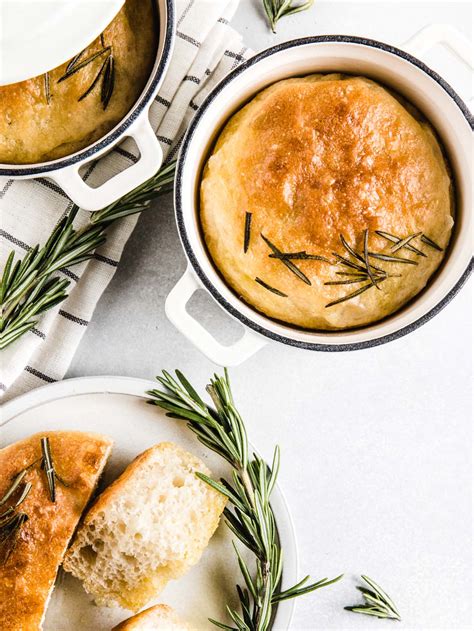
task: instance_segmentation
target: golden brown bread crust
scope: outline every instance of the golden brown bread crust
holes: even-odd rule
[[[173,609],[167,605],[163,604],[159,604],[151,607],[123,621],[112,629],[112,631],[141,631],[145,629],[160,629],[164,631],[167,629],[172,629],[172,631],[192,631],[188,624],[181,620]]]
[[[44,474],[39,467],[39,463],[28,472],[25,480],[32,483],[31,491],[19,508],[29,516],[28,521],[22,526],[14,548],[5,563],[0,564],[0,628],[10,631],[36,631],[40,628],[46,604],[54,583],[58,568],[81,515],[94,489],[111,450],[112,442],[102,435],[82,432],[64,431],[39,433],[0,450],[0,498],[11,485],[12,477],[27,466],[41,457],[41,437],[49,437],[52,457],[56,471],[69,486],[56,485],[56,503],[50,501]],[[10,502],[1,507],[6,509]]]
[[[91,84],[99,71],[105,57],[99,57],[67,79],[59,83],[58,79],[64,75],[68,62],[49,72],[51,100],[47,103],[44,75],[18,83],[0,87],[0,163],[23,164],[42,162],[69,155],[87,146],[103,136],[124,118],[138,98],[150,75],[156,56],[157,39],[152,0],[127,0],[117,16],[105,30],[103,34],[105,47],[111,45],[115,62],[115,85],[111,99],[105,111],[101,102],[101,86],[100,81],[85,99],[77,101]],[[83,59],[102,48],[101,39],[97,38],[87,49]]]
[[[421,231],[444,248],[448,245],[453,221],[452,186],[443,154],[432,129],[415,109],[376,83],[365,78],[334,74],[311,76],[280,81],[259,94],[227,123],[204,169],[200,195],[201,222],[208,250],[227,283],[249,304],[270,317],[304,328],[326,330],[356,327],[376,321],[395,311],[421,290],[445,255],[425,245],[426,259],[402,249],[396,255],[416,259],[418,266],[384,262],[379,266],[401,276],[384,281],[379,291],[373,288],[349,301],[327,308],[327,304],[359,288],[361,284],[334,286],[323,283],[342,279],[336,274],[345,268],[314,260],[293,261],[312,283],[305,284],[276,259],[268,257],[271,251],[261,237],[261,232],[283,252],[305,251],[335,260],[333,252],[348,256],[341,245],[340,234],[361,253],[365,229],[370,229],[369,250],[389,253],[391,244],[374,233],[377,229],[403,237]],[[245,213],[252,212],[250,245],[246,255],[243,249]],[[287,294],[287,298],[276,295],[255,282],[256,277]]]

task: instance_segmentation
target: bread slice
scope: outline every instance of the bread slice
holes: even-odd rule
[[[93,595],[97,604],[110,606],[117,603],[136,612],[161,591],[169,580],[180,576],[199,560],[218,524],[227,499],[194,475],[198,471],[209,474],[208,470],[200,460],[173,443],[161,443],[149,449],[136,458],[115,482],[103,492],[86,516],[64,561],[64,569],[83,581],[84,589]]]
[[[57,572],[80,517],[94,490],[111,450],[112,442],[105,436],[83,432],[63,431],[51,431],[36,434],[0,450],[0,497],[3,498],[16,475],[31,463],[35,463],[27,472],[16,492],[0,508],[0,513],[4,513],[20,498],[26,482],[32,483],[30,492],[16,510],[27,515],[29,519],[7,541],[9,554],[5,553],[6,544],[2,545],[3,554],[0,563],[0,628],[10,631],[37,631],[41,629],[47,604],[53,588]],[[68,486],[56,481],[56,492],[55,503],[51,501],[44,471],[41,466],[41,437],[48,437],[55,471]]]
[[[112,631],[192,631],[191,627],[179,617],[173,609],[167,605],[161,604],[149,608],[125,620],[114,628]]]

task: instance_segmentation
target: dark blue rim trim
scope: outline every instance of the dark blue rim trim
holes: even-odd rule
[[[35,175],[41,176],[48,172],[58,170],[76,163],[90,159],[93,155],[116,142],[137,118],[154,97],[163,79],[171,57],[172,45],[174,37],[175,21],[174,0],[164,0],[166,7],[166,28],[164,37],[163,48],[159,61],[153,71],[151,82],[146,91],[141,97],[127,116],[116,129],[92,145],[72,156],[38,165],[15,165],[15,168],[0,168],[0,176],[13,177]]]
[[[439,84],[456,103],[472,129],[474,129],[474,118],[461,98],[446,81],[422,62],[404,51],[384,43],[375,40],[343,35],[329,35],[308,37],[285,42],[265,50],[240,65],[226,76],[208,95],[193,118],[184,138],[178,158],[175,187],[175,213],[180,238],[189,261],[201,282],[217,302],[230,314],[249,328],[266,337],[285,344],[303,349],[328,352],[351,351],[374,347],[397,339],[413,331],[430,320],[446,306],[458,292],[471,274],[473,266],[473,258],[459,279],[446,296],[433,308],[413,323],[390,334],[362,342],[338,344],[322,344],[296,340],[274,333],[250,320],[231,305],[217,290],[205,274],[193,252],[186,230],[183,215],[181,192],[184,166],[189,146],[199,122],[207,108],[223,89],[244,71],[266,57],[288,48],[321,42],[331,42],[354,43],[374,47],[400,57],[421,69]]]

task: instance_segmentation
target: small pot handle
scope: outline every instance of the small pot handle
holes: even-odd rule
[[[472,57],[470,51],[470,44],[468,38],[453,26],[445,24],[433,24],[425,27],[420,30],[400,47],[404,50],[418,58],[439,43],[449,48],[463,61],[472,69],[473,65]]]
[[[229,346],[222,345],[195,319],[187,312],[186,306],[191,297],[200,286],[189,266],[186,271],[168,295],[165,304],[165,311],[168,318],[178,330],[214,363],[223,366],[234,366],[239,365],[263,347],[268,341],[259,335],[246,328],[242,337],[235,343]]]
[[[149,121],[147,113],[143,113],[131,126],[124,137],[132,137],[137,144],[140,154],[137,162],[114,176],[104,183],[96,188],[89,186],[82,178],[79,173],[79,169],[83,166],[83,162],[53,172],[47,175],[59,185],[75,204],[84,210],[93,211],[99,210],[116,201],[121,197],[154,175],[161,166],[163,159],[162,149]]]

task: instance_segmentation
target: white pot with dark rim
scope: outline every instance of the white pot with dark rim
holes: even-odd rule
[[[441,310],[459,290],[469,276],[472,263],[471,232],[473,208],[472,173],[472,142],[473,118],[466,105],[446,81],[411,54],[383,43],[351,36],[334,35],[302,38],[275,46],[258,54],[231,72],[209,95],[196,114],[187,132],[178,159],[175,193],[175,209],[179,233],[188,261],[188,268],[166,299],[166,313],[171,322],[198,348],[214,362],[221,365],[238,365],[271,340],[308,350],[329,351],[357,350],[383,344],[409,333],[429,320]],[[241,300],[226,284],[212,263],[201,233],[198,214],[199,187],[202,169],[217,136],[228,118],[258,92],[274,82],[293,76],[331,72],[364,75],[390,87],[415,105],[426,117],[437,131],[446,151],[453,171],[457,196],[455,229],[444,261],[425,289],[403,308],[381,321],[362,328],[335,332],[302,330],[276,321],[258,312]],[[225,311],[244,325],[244,333],[238,343],[223,347],[186,309],[186,304],[196,290],[204,287]],[[427,27],[404,46],[417,54],[439,42],[446,43],[470,64],[469,51],[464,49],[460,36],[449,27]]]
[[[149,109],[163,81],[171,56],[174,41],[175,21],[173,0],[157,0],[159,23],[159,39],[154,67],[142,94],[128,114],[111,130],[104,136],[85,148],[65,157],[41,163],[16,165],[0,163],[0,176],[16,179],[23,179],[43,177],[53,180],[79,207],[91,211],[99,210],[114,202],[154,175],[161,166],[163,159],[161,147],[149,120]],[[84,181],[79,172],[83,166],[107,153],[127,137],[133,138],[138,148],[140,155],[136,163],[112,177],[100,186],[93,188]],[[84,45],[93,40],[97,34],[94,22],[94,31],[84,34]],[[100,33],[108,22],[100,25]],[[57,66],[66,59],[61,59],[56,62]],[[26,78],[22,75],[18,80]]]

